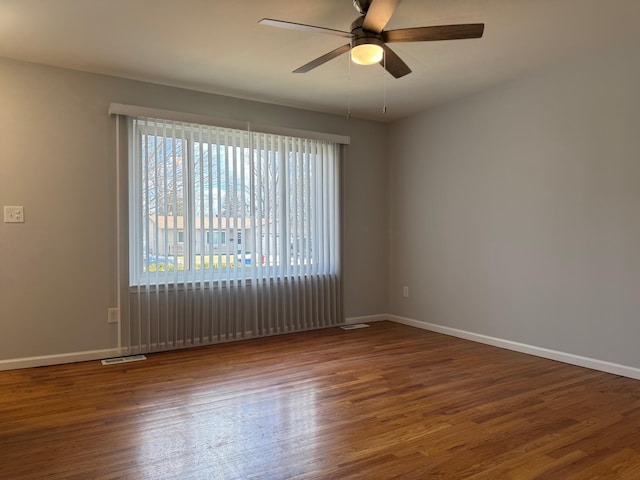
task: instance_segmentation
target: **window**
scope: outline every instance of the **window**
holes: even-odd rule
[[[133,118],[130,125],[129,200],[130,216],[130,281],[132,285],[151,282],[224,281],[282,277],[303,277],[337,272],[339,255],[338,178],[338,147],[331,142],[152,119]],[[159,258],[172,268],[161,268],[152,261]]]
[[[214,231],[206,231],[206,245],[226,245],[226,232]]]

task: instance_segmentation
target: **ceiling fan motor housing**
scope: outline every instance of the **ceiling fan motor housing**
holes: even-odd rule
[[[351,48],[353,49],[360,45],[377,45],[383,49],[384,42],[380,39],[375,36],[362,36],[364,37],[354,38],[351,42]]]
[[[353,36],[351,43],[352,48],[353,48],[359,45],[368,44],[378,45],[382,47],[384,43],[382,36],[383,35],[363,29],[362,24],[363,26],[364,16],[357,18],[352,24],[351,27],[351,32]]]

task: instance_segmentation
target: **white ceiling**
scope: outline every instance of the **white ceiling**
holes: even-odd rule
[[[259,19],[267,17],[349,31],[351,22],[359,15],[349,0],[0,0],[0,56],[46,64],[339,114],[346,114],[350,103],[352,116],[391,121],[507,80],[534,69],[592,51],[635,42],[640,45],[640,0],[403,0],[386,28],[391,29],[430,25],[485,22],[485,34],[482,39],[390,45],[414,72],[396,80],[377,66],[349,66],[347,54],[305,74],[292,74],[294,69],[345,43],[344,38],[259,26]],[[381,113],[386,95],[387,115]]]

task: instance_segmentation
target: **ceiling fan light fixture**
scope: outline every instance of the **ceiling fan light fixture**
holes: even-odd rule
[[[354,40],[351,50],[351,58],[354,63],[361,65],[371,65],[379,63],[382,61],[384,53],[382,42],[377,39],[365,38],[367,39],[358,39],[359,41]]]

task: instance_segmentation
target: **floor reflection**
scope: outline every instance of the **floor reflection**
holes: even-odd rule
[[[229,479],[264,478],[265,472],[270,472],[270,478],[278,478],[279,465],[288,465],[287,472],[279,472],[284,476],[296,475],[291,470],[291,455],[301,458],[298,463],[301,467],[315,458],[315,443],[304,441],[317,433],[317,390],[314,382],[302,381],[292,385],[267,386],[225,394],[219,392],[201,393],[187,397],[186,405],[167,405],[148,412],[140,430],[137,460],[143,471],[144,478],[202,478]]]

